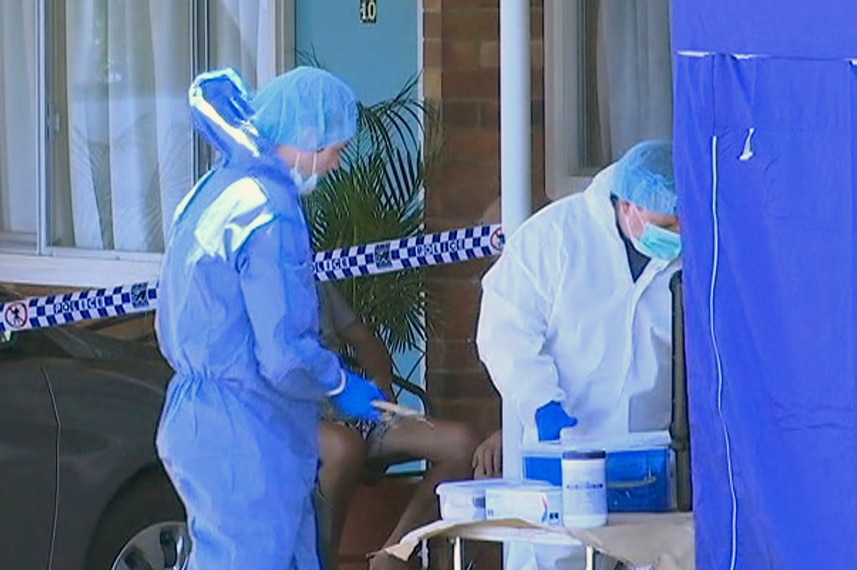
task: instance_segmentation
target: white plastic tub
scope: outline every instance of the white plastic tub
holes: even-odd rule
[[[456,520],[467,521],[486,520],[486,489],[507,486],[508,483],[501,479],[485,479],[481,480],[454,481],[442,483],[437,486],[436,490],[439,500],[441,518],[445,520]]]
[[[502,519],[511,518],[520,519],[535,524],[554,526],[562,525],[562,491],[560,487],[541,482],[527,481],[509,483],[505,486],[492,487],[486,490],[486,519]]]

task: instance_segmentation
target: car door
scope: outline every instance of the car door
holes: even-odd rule
[[[0,550],[3,568],[47,569],[50,560],[56,490],[56,475],[57,425],[49,389],[38,357],[28,354],[24,339],[0,333]],[[19,337],[26,337],[29,333],[13,333]]]

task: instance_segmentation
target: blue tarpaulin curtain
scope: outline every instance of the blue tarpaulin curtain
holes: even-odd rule
[[[857,568],[857,196],[857,67],[849,60],[857,57],[857,33],[853,32],[857,3],[850,0],[820,2],[721,0],[673,0],[673,48],[675,52],[675,164],[683,231],[686,341],[693,464],[698,569],[753,569]]]

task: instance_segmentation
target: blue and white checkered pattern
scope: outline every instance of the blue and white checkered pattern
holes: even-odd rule
[[[4,317],[0,323],[0,332],[55,326],[80,321],[154,310],[156,305],[157,293],[157,282],[150,282],[116,287],[111,289],[86,290],[63,295],[52,295],[44,297],[33,297],[18,301],[0,304],[0,313]]]
[[[454,263],[496,255],[502,250],[503,236],[499,225],[489,225],[448,231],[337,250],[317,253],[315,257],[314,268],[317,279],[321,281],[329,281],[390,272],[411,268]]]
[[[314,268],[318,281],[329,281],[390,272],[411,268],[447,264],[496,255],[502,250],[504,239],[500,225],[489,225],[455,230],[322,252],[315,254]],[[0,304],[0,332],[56,326],[81,321],[155,310],[157,303],[157,282],[145,282],[108,289],[86,290],[68,294],[29,298]]]

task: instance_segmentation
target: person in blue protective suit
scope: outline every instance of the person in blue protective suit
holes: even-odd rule
[[[671,407],[671,295],[668,281],[680,267],[681,240],[673,174],[672,147],[669,142],[647,141],[635,145],[616,162],[600,172],[584,192],[559,200],[528,219],[509,239],[500,258],[482,279],[483,291],[476,339],[479,353],[502,397],[517,413],[517,417],[503,420],[521,422],[524,443],[558,439],[564,427],[572,437],[620,438],[632,431],[664,431],[669,426]],[[525,546],[536,553],[528,561],[509,565],[518,568],[583,568],[583,552],[557,554],[557,549]]]
[[[320,345],[317,301],[308,229],[298,198],[321,176],[338,166],[339,152],[356,131],[357,109],[354,93],[341,81],[323,70],[300,67],[276,78],[252,99],[238,77],[231,71],[203,73],[190,88],[190,103],[198,130],[219,152],[219,160],[182,201],[175,215],[160,279],[156,331],[162,352],[174,368],[157,435],[158,452],[186,508],[192,547],[187,570],[317,570],[318,563],[313,494],[318,464],[318,433],[321,402],[327,397],[343,415],[366,419],[380,418],[371,402],[385,399],[378,386],[343,369],[337,356]]]

